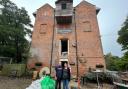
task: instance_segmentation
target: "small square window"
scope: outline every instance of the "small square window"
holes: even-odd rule
[[[61,7],[62,9],[66,9],[67,7],[66,3],[62,4]]]
[[[48,24],[41,24],[40,29],[40,34],[45,34],[46,33],[47,25]]]
[[[83,26],[84,30],[82,31],[87,32],[91,32],[91,25],[89,21],[85,21],[87,22],[83,22]]]

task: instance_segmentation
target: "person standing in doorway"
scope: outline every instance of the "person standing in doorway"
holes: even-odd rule
[[[68,67],[68,63],[65,62],[64,65],[62,75],[63,87],[63,89],[69,89],[69,82],[71,77],[70,68]]]
[[[55,67],[56,77],[56,84],[55,89],[61,89],[61,85],[62,77],[62,67],[61,62],[58,63],[60,64]]]

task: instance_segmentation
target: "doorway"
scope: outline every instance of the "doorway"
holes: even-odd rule
[[[68,59],[63,58],[63,59],[58,60],[61,62],[62,67],[64,67],[64,64],[67,63],[68,65]]]
[[[68,65],[68,61],[61,61],[61,64],[64,69],[64,64],[67,63]]]
[[[61,48],[60,46],[61,50],[61,54],[62,56],[66,56],[68,53],[68,39],[61,39]]]

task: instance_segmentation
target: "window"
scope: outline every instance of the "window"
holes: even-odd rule
[[[84,33],[85,32],[91,32],[91,25],[89,21],[85,21],[87,22],[83,22]]]
[[[61,53],[66,52],[68,52],[68,40],[67,39],[63,39],[62,41],[61,39]]]
[[[68,48],[69,42],[69,40],[67,39],[61,39],[60,42],[60,48],[59,46],[60,50],[59,51],[61,58],[67,58],[68,56],[69,46]]]
[[[66,3],[62,4],[61,7],[62,9],[66,9],[67,7]]]
[[[45,34],[46,33],[47,25],[48,24],[41,24],[40,29],[40,34]]]

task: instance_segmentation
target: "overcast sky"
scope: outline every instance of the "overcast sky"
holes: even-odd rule
[[[128,15],[128,0],[85,0],[95,5],[100,8],[101,8],[101,10],[99,14],[98,15],[98,19],[99,25],[101,36],[103,48],[104,54],[111,52],[114,55],[121,56],[122,54],[120,45],[116,42],[116,41],[118,37],[118,30],[120,30],[121,26],[125,20],[127,15]],[[32,13],[36,11],[36,9],[37,9],[47,3],[48,3],[52,6],[55,7],[55,1],[57,0],[10,0],[12,1],[19,7],[25,7],[29,14],[31,18],[33,24],[34,22],[34,16],[33,18]],[[74,0],[74,6],[75,6],[81,2],[83,0]]]

